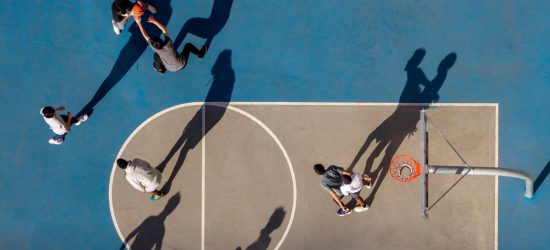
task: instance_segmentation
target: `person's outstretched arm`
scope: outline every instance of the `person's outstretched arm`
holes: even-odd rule
[[[147,33],[143,27],[141,22],[141,18],[138,16],[134,16],[134,19],[138,26],[142,34],[142,35],[144,38],[148,43],[150,42],[150,38]]]
[[[343,203],[334,191],[331,190],[329,193],[330,195],[334,200],[341,208],[343,210],[347,212],[348,211],[350,210],[343,204]]]
[[[165,36],[169,37],[169,35],[168,31],[165,26],[156,20],[153,16],[149,16],[148,21],[148,22],[153,24],[157,26],[162,31]]]

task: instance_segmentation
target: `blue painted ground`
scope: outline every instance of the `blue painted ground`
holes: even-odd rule
[[[111,165],[118,150],[128,135],[144,120],[162,109],[181,103],[204,100],[211,83],[211,69],[222,51],[231,49],[230,57],[224,57],[236,75],[232,101],[397,102],[406,80],[405,64],[417,48],[424,48],[427,53],[421,65],[428,77],[434,77],[439,63],[448,53],[456,52],[457,59],[439,93],[441,102],[488,102],[500,104],[500,166],[518,168],[538,178],[538,189],[533,200],[524,199],[522,181],[501,178],[499,194],[499,249],[550,249],[547,237],[550,230],[550,180],[543,181],[550,168],[549,140],[550,108],[548,104],[550,93],[550,19],[550,1],[375,1],[264,1],[238,0],[233,3],[217,0],[213,9],[213,0],[154,0],[159,9],[159,19],[166,23],[174,39],[187,21],[184,42],[192,42],[200,46],[207,40],[211,43],[210,52],[201,62],[192,57],[184,71],[160,76],[152,70],[152,54],[133,27],[116,37],[111,29],[110,1],[29,1],[1,0],[0,17],[0,91],[3,135],[0,147],[1,177],[0,186],[0,249],[114,249],[120,246],[109,212],[107,189]],[[95,110],[89,120],[80,127],[75,127],[62,146],[49,145],[47,141],[51,134],[38,112],[43,105],[63,105],[76,114],[85,107]]]

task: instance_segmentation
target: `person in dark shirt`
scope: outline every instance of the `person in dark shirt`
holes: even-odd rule
[[[135,17],[135,19],[145,40],[149,43],[150,47],[155,51],[153,67],[158,73],[162,74],[166,72],[166,70],[173,72],[179,71],[186,66],[190,52],[196,55],[198,59],[202,59],[206,54],[208,47],[204,44],[200,50],[190,43],[186,44],[181,54],[176,51],[167,29],[164,25],[157,21],[154,17],[150,16],[147,21],[148,22],[153,24],[161,30],[164,36],[164,41],[159,37],[149,37],[149,36],[143,27],[140,17]]]
[[[352,210],[346,207],[340,199],[344,196],[340,190],[340,186],[342,185],[342,175],[351,175],[352,173],[345,170],[341,167],[333,165],[329,166],[326,170],[322,164],[314,164],[314,172],[322,176],[320,184],[322,188],[326,190],[334,200],[341,208],[338,212],[338,215],[343,216],[348,214],[352,212]]]

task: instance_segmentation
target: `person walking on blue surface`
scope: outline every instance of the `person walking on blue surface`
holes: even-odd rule
[[[142,15],[145,9],[149,10],[152,14],[156,14],[157,12],[156,8],[150,4],[140,1],[135,2],[137,3],[132,3],[128,0],[114,0],[111,7],[112,15],[113,19],[112,20],[112,24],[115,34],[119,35],[124,28],[127,20],[131,15]]]
[[[151,167],[149,163],[143,160],[137,158],[133,160],[128,161],[124,159],[120,158],[116,162],[117,166],[125,171],[125,177],[128,182],[136,189],[143,192],[151,193],[151,200],[157,200],[165,194],[155,189],[160,185],[161,177],[162,177],[161,172],[157,169]]]
[[[322,164],[314,164],[314,172],[322,176],[321,179],[321,187],[327,191],[340,208],[337,212],[339,216],[344,216],[352,212],[350,209],[345,206],[341,200],[344,195],[340,189],[342,185],[342,180],[343,176],[351,176],[353,173],[345,170],[341,167],[333,165],[329,166],[326,170]],[[364,185],[370,185],[370,177],[369,182]]]
[[[186,66],[190,53],[196,54],[200,60],[204,57],[207,51],[208,47],[204,44],[200,50],[193,45],[189,43],[186,44],[181,54],[179,54],[173,46],[173,43],[166,27],[151,16],[148,18],[148,22],[153,24],[161,30],[165,38],[164,41],[159,37],[149,37],[141,22],[141,18],[136,16],[135,19],[144,38],[155,52],[153,68],[162,75],[167,70],[174,72],[181,70]]]
[[[50,127],[51,130],[57,135],[50,139],[48,143],[58,145],[63,143],[65,137],[69,131],[72,124],[73,125],[78,126],[83,122],[87,120],[88,116],[85,114],[81,116],[77,119],[73,119],[71,112],[67,112],[67,115],[58,115],[56,111],[60,111],[65,110],[65,106],[61,106],[57,108],[50,106],[46,106],[40,109],[40,113],[45,121]]]

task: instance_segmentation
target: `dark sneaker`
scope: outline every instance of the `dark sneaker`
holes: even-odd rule
[[[347,212],[340,208],[337,212],[338,216],[344,216],[349,214],[352,213],[352,210],[350,209],[349,208]]]
[[[161,75],[163,75],[165,71],[163,71],[156,68],[158,67],[155,67],[154,63],[153,65],[153,69]]]

